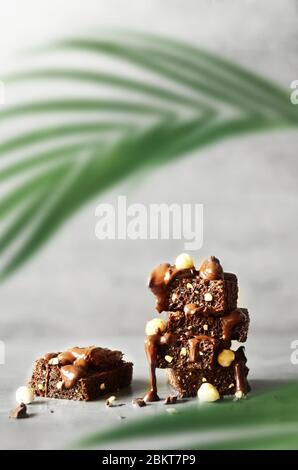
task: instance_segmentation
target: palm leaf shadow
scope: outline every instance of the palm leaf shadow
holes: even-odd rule
[[[106,37],[65,39],[38,51],[39,55],[79,53],[97,59],[104,56],[117,63],[121,62],[132,68],[132,72],[128,74],[78,67],[36,67],[6,76],[9,87],[25,83],[36,84],[51,83],[58,88],[63,83],[95,86],[91,100],[81,96],[30,100],[3,108],[0,112],[0,124],[13,124],[16,119],[26,122],[33,116],[39,121],[34,128],[5,137],[0,142],[0,183],[9,185],[0,202],[0,221],[8,225],[0,238],[0,253],[5,256],[9,250],[13,251],[0,269],[0,279],[4,279],[17,269],[84,203],[139,170],[158,166],[223,139],[254,132],[298,126],[298,111],[290,102],[287,93],[276,85],[234,64],[198,48],[172,39],[146,34],[124,33]],[[107,85],[113,90],[112,98],[98,95]],[[53,126],[42,122],[51,115],[58,122]],[[15,239],[20,241],[16,249],[10,250]],[[140,71],[149,75],[144,79],[137,78]],[[67,123],[59,119],[67,113]],[[21,160],[16,157],[20,151],[24,153]],[[38,145],[44,145],[43,150],[35,150]]]

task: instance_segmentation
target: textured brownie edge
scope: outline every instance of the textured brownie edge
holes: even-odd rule
[[[156,367],[161,369],[186,367],[191,364],[194,368],[203,369],[209,369],[215,365],[218,354],[224,349],[230,349],[230,342],[217,341],[210,337],[204,336],[196,347],[195,358],[191,360],[191,355],[189,342],[196,337],[193,338],[185,337],[173,345],[166,345],[162,344],[158,347]]]
[[[182,310],[186,304],[193,304],[197,305],[202,309],[216,314],[220,314],[224,311],[229,311],[235,309],[237,306],[238,294],[238,281],[236,276],[232,274],[228,274],[228,276],[221,280],[207,280],[196,277],[192,278],[188,276],[182,277],[177,276],[169,285],[168,290],[168,295],[167,304],[165,310],[168,311],[173,311]],[[204,296],[208,293],[212,295],[212,301],[205,301]]]
[[[107,371],[93,372],[85,378],[81,378],[73,387],[69,389],[59,388],[59,384],[61,380],[60,370],[58,365],[47,365],[45,359],[41,358],[35,362],[32,377],[28,384],[34,389],[37,396],[44,397],[62,399],[79,400],[88,401],[97,399],[108,393],[115,392],[131,384],[133,369],[133,364],[129,362],[122,362],[119,366]]]
[[[177,311],[173,312],[169,312],[167,325],[168,331],[179,335],[186,331],[191,330],[194,335],[206,334],[210,335],[214,338],[221,340],[223,336],[223,320],[227,313],[222,313],[221,315],[205,314],[200,313],[191,315],[187,315],[182,311]],[[238,308],[244,315],[245,320],[237,325],[232,329],[231,340],[235,340],[241,343],[246,342],[250,323],[250,318],[248,310],[244,308]]]
[[[179,395],[183,397],[192,397],[197,395],[198,390],[203,383],[206,382],[210,383],[216,387],[221,396],[230,395],[234,395],[236,390],[236,381],[235,377],[234,366],[225,367],[215,366],[214,368],[202,370],[196,368],[195,365],[190,365],[186,367],[167,369],[167,375],[170,384]],[[249,370],[247,366],[243,364],[243,370],[246,382]],[[247,391],[250,391],[249,383],[247,381]]]

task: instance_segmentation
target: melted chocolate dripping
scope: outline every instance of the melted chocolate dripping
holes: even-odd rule
[[[50,370],[50,366],[49,361],[53,358],[57,357],[60,370],[61,378],[63,382],[63,386],[67,389],[72,388],[78,380],[86,376],[90,368],[95,368],[98,370],[106,370],[118,363],[121,362],[122,354],[120,351],[112,351],[105,348],[92,346],[84,348],[74,347],[58,354],[52,353],[47,354],[43,357],[46,364],[45,396],[47,395]]]
[[[222,338],[226,341],[230,341],[234,327],[243,322],[247,319],[246,318],[244,314],[241,310],[242,309],[237,309],[225,315],[222,318],[222,322],[223,334]]]
[[[156,369],[156,365],[157,359],[158,349],[161,344],[173,344],[177,341],[177,337],[174,333],[167,332],[161,335],[160,333],[146,337],[145,342],[145,350],[147,358],[149,364],[150,380],[150,389],[143,398],[145,402],[159,401],[160,399],[157,392]]]
[[[150,379],[150,389],[145,395],[143,399],[147,402],[159,401],[160,399],[157,392],[156,369],[157,355],[158,347],[160,344],[161,339],[161,335],[157,334],[146,337],[145,342],[145,350],[149,365]]]
[[[148,286],[156,297],[156,310],[160,313],[166,308],[167,298],[168,289],[167,288],[170,281],[175,275],[178,271],[174,267],[167,263],[161,264],[151,272],[148,282]]]
[[[86,367],[82,367],[74,363],[73,365],[66,365],[62,367],[61,367],[60,371],[63,382],[65,388],[68,389],[72,388],[76,383],[78,380],[86,376],[87,374],[87,369]]]
[[[249,388],[246,376],[246,360],[247,362],[244,352],[244,348],[242,345],[235,353],[234,367],[235,387],[235,392],[240,391],[245,395],[249,392]]]
[[[55,357],[57,357],[57,353],[48,353],[44,355],[43,358],[46,361],[44,362],[48,362],[51,359]]]
[[[192,317],[192,315],[200,314],[204,313],[204,308],[205,307],[190,303],[185,305],[184,310],[185,316],[187,320]]]
[[[194,268],[187,269],[183,270],[179,270],[174,266],[167,263],[163,263],[156,267],[150,274],[148,282],[148,286],[156,298],[156,310],[160,313],[166,309],[167,305],[169,285],[174,279],[178,275],[182,275],[192,277],[196,276],[196,272]]]
[[[190,362],[196,362],[197,359],[198,347],[200,344],[202,340],[209,341],[213,343],[215,342],[214,338],[211,337],[206,335],[198,335],[188,340],[189,348],[189,358]]]

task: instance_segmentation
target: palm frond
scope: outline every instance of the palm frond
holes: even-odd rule
[[[193,442],[186,448],[199,449],[267,449],[272,448],[276,445],[280,448],[298,448],[298,418],[297,399],[298,383],[285,386],[281,389],[260,394],[238,402],[228,400],[214,404],[210,404],[190,406],[176,405],[177,413],[169,415],[165,412],[146,418],[124,423],[105,432],[97,432],[85,438],[78,444],[83,447],[97,447],[106,446],[115,443],[125,442],[130,448],[139,442],[153,437],[157,439],[166,436],[172,439],[191,432],[193,440],[195,435],[198,442]],[[203,436],[211,430],[212,435],[207,443]]]
[[[62,40],[36,52],[40,58],[62,53],[67,57],[74,54],[80,55],[80,65],[33,67],[8,75],[6,81],[11,88],[28,84],[37,85],[44,90],[42,97],[17,102],[0,110],[1,127],[20,129],[3,135],[0,144],[0,184],[6,187],[0,203],[0,222],[6,227],[0,238],[0,251],[4,257],[9,249],[9,257],[1,264],[0,279],[4,279],[29,258],[58,228],[62,223],[91,198],[139,170],[163,164],[226,138],[235,137],[245,133],[298,126],[298,110],[290,102],[287,93],[275,84],[239,66],[196,47],[165,37],[127,32],[95,38],[71,38]],[[115,68],[113,73],[101,63],[102,58],[108,58]],[[54,89],[53,97],[48,97],[47,88],[49,81]],[[85,65],[84,58],[91,57],[94,61],[94,66]],[[62,82],[71,92],[66,95],[60,92]],[[77,85],[85,89],[77,93]],[[16,249],[12,247],[14,241],[18,241]],[[125,73],[121,67],[125,63]]]

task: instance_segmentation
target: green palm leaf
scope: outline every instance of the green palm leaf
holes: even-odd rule
[[[78,445],[85,447],[97,447],[106,446],[115,443],[125,442],[132,448],[137,442],[152,438],[161,438],[165,436],[169,439],[191,433],[192,439],[197,436],[197,442],[193,442],[186,448],[199,449],[268,449],[272,448],[289,449],[298,449],[298,414],[297,399],[298,383],[285,386],[279,390],[267,392],[238,402],[228,400],[218,403],[190,406],[176,405],[177,413],[169,415],[165,412],[146,418],[132,421],[104,432],[99,432],[86,437]],[[213,433],[208,442],[204,438],[209,431]]]
[[[80,63],[85,64],[81,56],[95,59],[96,66],[33,67],[8,76],[6,81],[11,88],[33,83],[42,87],[50,84],[56,91],[52,98],[48,98],[46,88],[43,94],[47,99],[26,100],[0,109],[1,128],[11,128],[17,121],[16,129],[22,128],[27,130],[4,134],[0,143],[0,182],[5,188],[0,205],[0,222],[5,228],[0,238],[0,252],[5,259],[0,268],[0,278],[4,279],[23,263],[57,230],[60,225],[86,202],[136,171],[166,163],[217,141],[247,133],[298,125],[298,111],[290,102],[286,92],[270,82],[232,63],[193,46],[167,38],[128,32],[105,37],[65,39],[35,52],[34,57],[49,56],[53,54],[80,54]],[[92,90],[92,97],[87,97],[83,92],[58,96],[62,82],[71,89],[78,85]],[[115,65],[124,64],[129,70],[119,73],[104,69],[99,60],[107,56]],[[49,120],[54,118],[55,124],[49,124]],[[17,248],[11,247],[16,242]]]

